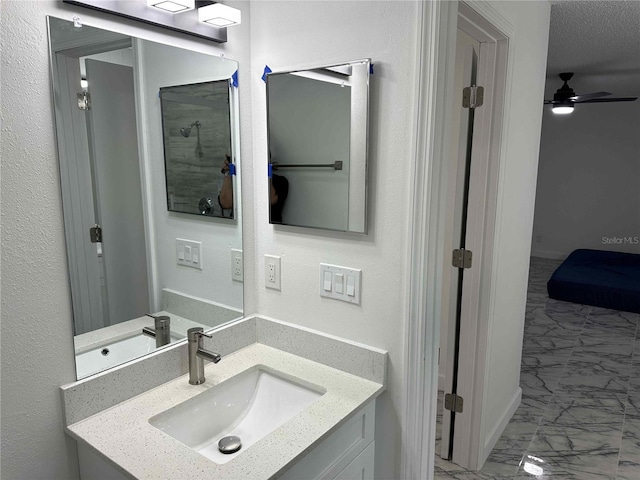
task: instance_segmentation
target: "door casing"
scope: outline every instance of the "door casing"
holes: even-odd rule
[[[485,104],[492,107],[476,113],[479,126],[474,135],[474,146],[486,157],[484,162],[476,161],[476,168],[485,168],[484,181],[474,180],[486,189],[474,192],[484,198],[469,215],[481,214],[468,228],[476,240],[468,246],[474,253],[476,268],[468,275],[471,283],[476,286],[475,292],[465,300],[470,314],[462,328],[465,333],[460,342],[466,353],[460,367],[459,389],[465,398],[465,421],[456,422],[456,449],[460,454],[453,461],[472,470],[480,469],[506,424],[499,425],[486,435],[482,415],[485,392],[485,369],[489,320],[493,314],[495,289],[492,274],[497,263],[495,252],[499,246],[496,230],[496,220],[501,207],[497,191],[504,173],[502,166],[506,151],[506,126],[504,113],[508,107],[512,81],[513,49],[509,49],[509,39],[514,38],[515,28],[487,2],[430,2],[422,6],[422,49],[419,53],[419,93],[418,130],[415,153],[417,160],[414,175],[410,269],[408,273],[409,297],[408,303],[409,319],[406,331],[404,445],[401,467],[403,478],[431,478],[433,472],[438,373],[438,354],[442,284],[442,257],[449,254],[442,233],[446,214],[445,165],[450,139],[445,126],[450,124],[451,107],[455,93],[453,87],[456,30],[459,26],[481,42],[481,51],[485,60],[479,62],[478,83],[488,85],[486,76],[493,75],[493,85],[485,94]],[[472,176],[479,175],[474,169]]]

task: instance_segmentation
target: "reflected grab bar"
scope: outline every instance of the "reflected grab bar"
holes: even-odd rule
[[[332,168],[335,170],[343,170],[343,161],[335,161],[337,162],[326,164],[287,164],[281,165],[276,162],[271,163],[273,169],[275,170],[287,168]]]

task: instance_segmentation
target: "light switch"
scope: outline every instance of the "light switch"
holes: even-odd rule
[[[176,257],[178,265],[189,267],[201,270],[203,269],[203,254],[202,243],[196,241],[176,238]]]
[[[329,270],[324,272],[324,276],[323,289],[329,293],[332,289],[332,274]]]
[[[350,275],[347,275],[347,285],[346,292],[348,296],[353,297],[355,296],[355,280],[354,276]]]
[[[356,305],[360,305],[360,289],[362,272],[360,269],[320,263],[319,290],[320,296],[342,301]]]

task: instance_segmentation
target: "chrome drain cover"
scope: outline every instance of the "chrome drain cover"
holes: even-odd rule
[[[232,454],[240,450],[242,446],[240,437],[236,436],[227,436],[220,439],[218,443],[218,447],[220,452],[224,454]]]

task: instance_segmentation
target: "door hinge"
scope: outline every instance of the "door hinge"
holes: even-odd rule
[[[484,91],[484,86],[472,86],[463,88],[463,97],[462,104],[463,108],[469,108],[473,109],[479,107],[483,105]]]
[[[445,394],[445,409],[451,411],[458,413],[463,413],[463,398],[455,394]]]
[[[452,266],[458,268],[471,268],[472,264],[472,253],[470,250],[460,249],[454,249],[452,255]]]
[[[81,92],[77,93],[77,105],[80,110],[90,110],[91,108],[91,101],[90,94],[86,91]]]
[[[98,243],[102,242],[102,230],[100,226],[96,224],[95,226],[90,228],[90,239],[91,243]]]

